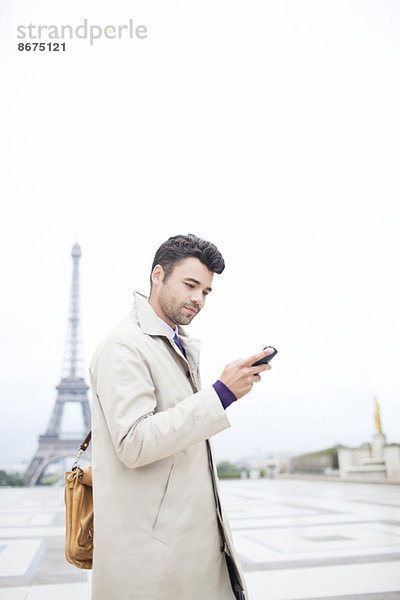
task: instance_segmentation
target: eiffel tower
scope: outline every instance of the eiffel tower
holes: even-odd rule
[[[89,388],[82,375],[81,366],[79,325],[80,321],[79,310],[79,261],[81,257],[81,248],[76,242],[72,248],[71,254],[73,261],[73,266],[67,340],[61,381],[56,388],[58,392],[46,433],[39,436],[38,448],[29,465],[24,476],[25,485],[32,486],[37,484],[46,467],[51,463],[59,459],[76,455],[79,447],[84,439],[63,439],[61,435],[61,425],[65,407],[67,403],[78,403],[81,407],[84,427],[87,433],[90,429],[90,410],[87,393]]]

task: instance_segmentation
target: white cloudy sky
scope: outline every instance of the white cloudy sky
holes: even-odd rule
[[[67,318],[72,245],[77,238],[81,244],[82,322],[86,366],[99,339],[130,310],[133,287],[147,292],[149,269],[155,249],[171,234],[191,232],[216,242],[228,265],[190,332],[203,340],[203,381],[212,384],[227,362],[272,343],[280,350],[272,369],[250,395],[229,409],[233,426],[214,440],[219,459],[270,449],[314,450],[338,443],[357,445],[373,435],[373,395],[380,400],[383,426],[389,442],[400,442],[399,313],[400,4],[389,0],[293,0],[289,1],[245,0],[146,0],[67,2],[9,0],[2,2],[0,41],[2,71],[1,116],[2,215],[1,224],[2,282],[1,413],[0,462],[31,457],[39,434],[46,429],[60,375]],[[133,22],[148,26],[148,40],[68,41],[65,53],[17,51],[16,26],[23,24],[81,24],[84,20],[102,26]]]

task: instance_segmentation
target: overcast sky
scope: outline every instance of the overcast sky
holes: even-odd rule
[[[383,429],[389,442],[400,443],[399,314],[400,3],[388,0],[362,1],[171,0],[66,2],[3,0],[0,39],[2,75],[1,114],[2,215],[1,224],[2,264],[0,462],[31,458],[39,435],[46,430],[60,378],[68,312],[72,245],[77,239],[81,245],[81,311],[86,370],[97,343],[130,310],[133,288],[148,292],[149,270],[155,250],[170,235],[191,232],[217,243],[228,265],[189,332],[202,339],[202,384],[215,382],[227,362],[271,344],[280,350],[271,369],[249,395],[229,408],[232,427],[214,439],[218,459],[277,449],[299,452],[324,448],[337,443],[356,445],[370,440],[374,432],[374,394],[380,400]],[[144,24],[148,30],[148,39],[67,40],[65,52],[18,52],[17,25],[37,24],[81,26],[85,18],[92,25]],[[71,406],[67,420],[78,420]]]

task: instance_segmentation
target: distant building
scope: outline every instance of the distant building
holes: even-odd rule
[[[340,448],[338,454],[340,477],[344,479],[355,479],[363,481],[388,480],[400,480],[400,444],[387,444],[386,437],[382,430],[379,403],[375,397],[375,425],[376,431],[373,436],[371,444],[364,444],[360,447],[356,448],[344,447]]]
[[[357,448],[342,447],[338,453],[340,477],[344,479],[372,480],[400,480],[400,444],[386,444],[386,435],[378,433],[373,436],[372,444],[365,444]]]

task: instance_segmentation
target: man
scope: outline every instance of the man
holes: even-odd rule
[[[229,405],[249,392],[255,382],[260,381],[260,373],[270,368],[266,365],[251,367],[252,363],[268,355],[270,351],[264,351],[249,358],[228,364],[215,384],[200,391],[198,342],[188,336],[182,326],[189,324],[203,307],[207,296],[211,292],[214,273],[221,273],[225,266],[222,256],[214,245],[193,235],[170,237],[156,252],[151,273],[151,289],[149,299],[136,292],[133,310],[100,345],[95,354],[90,368],[93,391],[93,479],[95,527],[92,590],[92,600],[230,600],[246,598],[244,579],[233,545],[229,525],[220,505],[217,480],[209,438],[230,426],[226,411]]]

